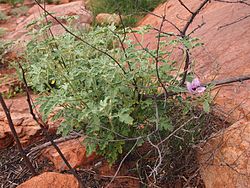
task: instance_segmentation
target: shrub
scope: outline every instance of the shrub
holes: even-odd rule
[[[96,15],[100,13],[116,13],[120,12],[123,16],[125,16],[124,22],[126,26],[132,26],[136,24],[138,20],[144,16],[147,11],[151,11],[159,4],[163,2],[165,2],[165,0],[90,0],[89,3],[90,8],[92,12]]]
[[[0,11],[0,22],[5,21],[7,20],[7,16],[4,12]]]
[[[6,32],[6,29],[4,28],[0,28],[0,38],[4,36]]]
[[[26,6],[21,6],[19,7],[14,8],[11,10],[11,14],[15,16],[22,16],[26,14],[29,8]]]
[[[6,3],[10,4],[15,7],[17,4],[23,4],[24,0],[0,0],[0,3]]]
[[[80,40],[76,40],[73,36],[68,33],[62,36],[41,40],[42,33],[50,27],[46,26],[34,34],[34,39],[28,42],[26,56],[27,62],[25,65],[27,79],[29,84],[33,89],[42,94],[39,98],[40,110],[45,120],[55,108],[59,106],[64,107],[55,115],[54,120],[63,116],[64,120],[57,131],[63,135],[66,135],[73,131],[82,132],[86,137],[85,141],[87,148],[89,154],[95,151],[99,154],[105,156],[110,163],[114,162],[123,151],[128,151],[132,143],[136,143],[138,146],[155,134],[169,135],[173,128],[172,122],[177,118],[187,115],[192,106],[199,104],[204,101],[208,105],[209,93],[200,96],[195,99],[189,96],[184,102],[181,97],[181,92],[186,92],[186,88],[180,87],[180,80],[181,76],[178,72],[175,61],[171,60],[172,49],[184,43],[186,47],[192,48],[198,45],[197,40],[189,38],[185,39],[176,38],[171,39],[166,35],[162,36],[159,49],[159,58],[161,65],[159,69],[159,74],[162,81],[167,88],[168,92],[176,94],[166,100],[155,100],[159,93],[158,90],[161,86],[157,78],[155,63],[152,59],[152,55],[157,56],[157,50],[138,50],[140,45],[131,41],[128,37],[124,39],[125,51],[118,45],[118,36],[122,39],[123,30],[121,31],[112,26],[106,27],[97,27],[88,32],[77,34],[90,44],[88,45]],[[137,32],[142,34],[147,32],[148,28],[144,28]],[[180,109],[177,114],[174,110],[178,105]],[[192,79],[192,74],[189,74],[188,79]],[[116,62],[108,56],[111,56],[117,60]],[[99,50],[93,49],[93,46]]]

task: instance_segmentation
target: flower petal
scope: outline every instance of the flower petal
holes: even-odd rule
[[[188,91],[191,93],[192,93],[195,91],[191,88],[193,88],[192,84],[190,82],[186,82],[186,86]]]
[[[192,87],[195,88],[199,87],[201,84],[198,78],[194,78],[196,79],[193,79],[192,83]]]
[[[202,87],[198,87],[196,90],[197,93],[201,93],[205,91],[206,89],[206,87],[200,86]]]

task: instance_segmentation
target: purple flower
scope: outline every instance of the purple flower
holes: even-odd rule
[[[204,92],[206,88],[203,86],[201,84],[198,78],[196,78],[190,83],[191,82],[186,82],[186,86],[188,91],[193,94],[200,93]]]

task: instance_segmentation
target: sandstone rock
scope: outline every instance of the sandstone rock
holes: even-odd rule
[[[19,188],[78,188],[80,187],[78,182],[76,178],[72,175],[67,174],[63,174],[52,172],[46,172],[42,174],[35,177],[34,177],[18,186],[16,187]]]
[[[12,133],[6,132],[5,133],[2,129],[2,127],[0,127],[0,149],[6,148],[13,144],[14,140],[12,135],[10,134]]]
[[[17,133],[23,146],[26,146],[42,138],[42,132],[40,126],[35,122],[30,114],[28,106],[26,99],[26,96],[20,96],[22,97],[18,97],[10,99],[5,100],[7,106],[10,107],[11,116]],[[3,111],[1,106],[0,108],[0,149],[5,148],[13,144],[13,137],[10,130],[7,119],[4,112]],[[50,116],[49,121],[49,130],[51,133],[55,133],[60,122],[59,120],[55,122],[52,121]],[[32,96],[33,100],[34,99],[38,96]]]
[[[96,23],[102,25],[109,25],[113,24],[115,25],[119,25],[121,21],[119,15],[115,14],[101,13],[97,15],[95,19]]]
[[[245,16],[249,15],[249,6],[241,4],[233,4],[211,1],[194,20],[187,32],[188,33],[192,32],[195,28],[203,22],[205,22],[205,25],[195,31],[191,36],[200,38],[204,45],[203,47],[196,48],[196,50],[192,50],[192,58],[195,62],[194,66],[197,76],[204,82],[208,82],[214,79],[218,80],[247,75],[250,75],[250,55],[249,51],[250,47],[250,23],[248,18],[233,24],[226,27],[220,27],[226,24],[231,23]],[[230,118],[227,120],[234,121],[241,118],[250,119],[250,81],[245,81],[241,83],[236,83],[221,87],[214,91],[214,95],[219,92],[215,100],[216,105],[216,109],[220,115],[224,115]],[[170,0],[155,9],[153,13],[162,16],[166,11],[166,18],[173,23],[179,28],[183,28],[190,14],[178,1]],[[143,45],[155,50],[157,43],[156,39],[157,31],[153,30],[143,36]],[[141,21],[140,26],[149,25],[156,28],[159,28],[161,23],[161,19],[151,14],[149,14]],[[198,0],[188,0],[184,2],[188,8],[195,11],[202,1]],[[164,22],[163,29],[164,32],[179,32],[168,22]],[[179,51],[174,53],[178,62],[181,63],[182,59],[182,52]],[[140,39],[140,35],[136,36]]]
[[[84,145],[82,143],[83,139],[74,139],[58,144],[58,145],[64,155],[73,168],[89,164],[94,161],[97,157],[95,154],[89,155],[91,156],[86,156],[86,149]],[[51,161],[52,161],[56,169],[59,171],[67,170],[68,169],[67,167],[55,149],[51,146],[50,147],[44,150],[43,152],[43,156],[47,158]]]
[[[222,187],[233,188],[237,187],[242,188],[248,188],[250,184],[250,121],[239,121],[228,128],[220,132],[214,136],[205,144],[199,152],[198,156],[199,162],[201,166],[201,174],[205,184],[206,188],[218,188]]]
[[[92,21],[92,14],[88,11],[86,10],[84,5],[82,1],[74,1],[76,2],[65,3],[67,4],[55,5],[46,5],[46,10],[53,14],[57,19],[65,25],[68,25],[67,20],[66,18],[70,16],[77,16],[76,20],[71,23],[75,27],[79,28],[79,26],[84,27],[85,27],[86,24],[90,24]],[[7,39],[16,40],[18,39],[17,43],[21,43],[20,45],[24,45],[23,43],[29,41],[31,37],[27,35],[28,30],[26,26],[34,21],[40,19],[44,12],[38,5],[34,5],[28,12],[29,16],[26,19],[18,20],[18,23],[14,32],[9,33],[5,38]],[[63,28],[58,28],[61,27],[52,17],[49,16],[47,17],[48,21],[52,23],[52,31],[54,35],[60,35],[65,32]]]

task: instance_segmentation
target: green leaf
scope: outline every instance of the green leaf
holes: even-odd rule
[[[172,124],[170,120],[171,119],[169,119],[166,117],[161,117],[159,123],[159,130],[161,131],[165,130],[166,131],[172,130],[173,129]]]
[[[122,123],[123,122],[127,124],[131,124],[129,125],[133,124],[133,120],[134,120],[130,115],[126,113],[127,114],[119,114],[119,119]]]
[[[168,87],[168,90],[172,91],[176,93],[185,92],[186,90],[187,89],[179,86],[177,86],[172,85]]]
[[[203,110],[207,113],[209,113],[210,109],[210,106],[208,101],[206,99],[203,103]]]

